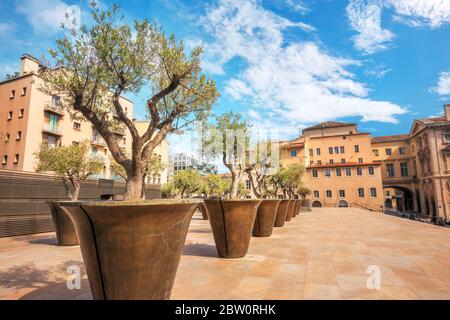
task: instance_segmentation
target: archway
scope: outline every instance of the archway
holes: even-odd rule
[[[312,207],[318,208],[322,207],[322,205],[320,201],[316,200],[312,202]]]
[[[349,206],[348,202],[345,200],[340,200],[338,203],[338,207],[341,208],[348,208]]]
[[[414,199],[412,191],[406,187],[397,185],[391,186],[387,185],[382,187],[385,189],[394,189],[395,194],[385,200],[385,208],[392,209],[401,212],[414,212]]]

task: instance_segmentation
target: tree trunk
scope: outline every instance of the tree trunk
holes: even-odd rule
[[[238,174],[234,172],[232,172],[232,177],[231,194],[230,192],[231,199],[237,199],[238,193],[239,182]]]
[[[143,191],[143,176],[139,169],[137,173],[136,170],[132,176],[128,176],[126,182],[124,199],[128,201],[137,201],[141,200]]]
[[[81,186],[81,184],[77,181],[73,181],[72,184],[74,189],[71,195],[71,200],[73,201],[77,201],[78,199]]]

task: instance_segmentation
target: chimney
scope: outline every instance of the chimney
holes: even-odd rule
[[[447,121],[450,121],[450,104],[446,104],[445,106],[444,104],[444,108],[445,116]]]
[[[19,75],[22,76],[26,74],[33,73],[37,73],[39,70],[39,65],[40,65],[38,60],[32,56],[28,54],[24,54],[21,58],[20,73]]]

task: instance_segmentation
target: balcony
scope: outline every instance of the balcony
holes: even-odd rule
[[[51,102],[46,102],[44,105],[44,110],[48,112],[50,112],[56,114],[60,116],[64,116],[64,111],[61,105]]]
[[[44,123],[42,127],[42,132],[59,136],[62,136],[63,134],[62,128],[56,125],[48,123]]]
[[[114,132],[112,133],[119,135],[123,135],[121,136],[125,135],[125,127],[121,126],[117,126],[115,127],[114,127],[112,131]]]
[[[105,147],[106,145],[105,141],[104,140],[104,139],[99,136],[95,136],[91,138],[91,144],[96,146]]]

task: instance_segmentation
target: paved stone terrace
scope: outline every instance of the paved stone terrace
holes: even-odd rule
[[[329,209],[316,209],[310,213],[302,213],[282,228],[276,228],[271,238],[253,238],[247,257],[236,260],[218,259],[208,221],[201,220],[200,214],[195,214],[190,227],[171,299],[450,299],[450,229],[356,209]],[[54,233],[0,239],[0,299],[92,299],[85,272],[80,290],[69,290],[66,286],[66,267],[74,264],[83,265],[79,247],[57,247]],[[381,289],[367,289],[367,268],[372,264],[381,268]]]

